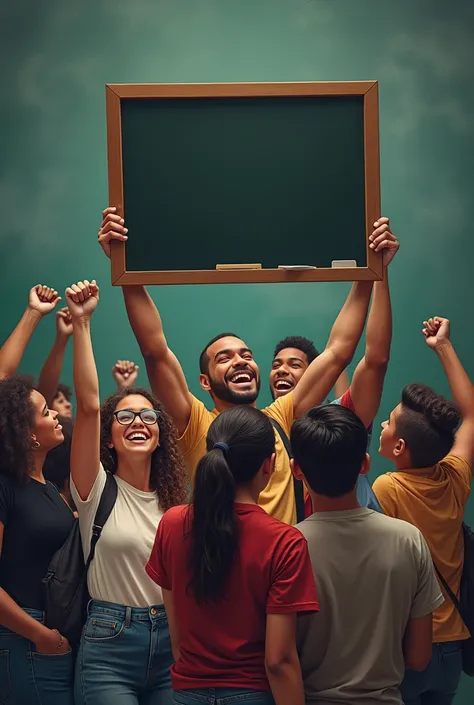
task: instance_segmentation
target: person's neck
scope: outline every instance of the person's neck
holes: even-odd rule
[[[258,504],[259,492],[255,490],[250,486],[243,486],[237,488],[235,498],[235,503]]]
[[[213,397],[214,406],[216,410],[220,413],[229,409],[231,409],[239,405],[236,403],[229,402]],[[256,400],[249,406],[256,407]]]
[[[116,475],[118,477],[137,489],[143,491],[147,492],[151,491],[150,486],[151,457],[140,459],[133,459],[133,462],[126,458],[121,458],[118,463]]]
[[[357,499],[356,487],[352,491],[340,497],[332,498],[317,494],[310,490],[309,492],[311,497],[313,513],[324,512],[331,512],[352,510],[360,508],[360,505]]]
[[[34,460],[34,468],[30,474],[32,478],[46,485],[46,481],[43,474],[43,467],[46,456],[46,452],[40,451],[35,451]]]

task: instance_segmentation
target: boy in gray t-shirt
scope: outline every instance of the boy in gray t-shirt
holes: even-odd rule
[[[352,411],[339,405],[314,408],[293,424],[291,442],[294,458],[292,464],[295,475],[305,481],[312,498],[314,514],[297,526],[307,539],[320,603],[320,613],[298,619],[298,645],[305,689],[306,703],[353,703],[359,705],[389,704],[400,705],[402,701],[398,688],[406,669],[423,670],[431,659],[432,643],[432,613],[443,601],[427,545],[418,529],[403,521],[387,517],[358,505],[356,493],[357,476],[369,470],[369,458],[366,453],[367,433],[362,423]]]

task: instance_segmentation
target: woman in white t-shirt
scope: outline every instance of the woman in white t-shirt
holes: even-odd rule
[[[172,702],[170,667],[173,661],[168,628],[161,591],[147,575],[145,567],[152,549],[158,524],[165,510],[186,500],[185,472],[172,423],[159,402],[148,390],[128,389],[109,397],[100,408],[98,381],[90,334],[90,318],[98,303],[99,293],[96,283],[84,281],[66,290],[67,303],[73,319],[74,337],[74,378],[77,409],[71,452],[71,492],[77,507],[85,555],[88,555],[94,520],[108,471],[114,474],[118,488],[116,503],[103,529],[88,575],[88,586],[91,598],[77,661],[75,693],[76,705],[167,705]]]

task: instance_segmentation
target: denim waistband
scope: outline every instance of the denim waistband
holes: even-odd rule
[[[110,602],[95,600],[90,600],[88,607],[88,614],[101,614],[108,615],[131,622],[132,621],[148,621],[166,618],[166,614],[163,605],[155,605],[147,607],[131,607]]]

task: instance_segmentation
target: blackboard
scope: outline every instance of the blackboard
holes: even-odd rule
[[[376,82],[341,84],[236,84],[129,86],[107,86],[110,203],[117,206],[127,222],[129,241],[113,249],[112,280],[114,284],[139,283],[205,283],[380,278],[380,258],[368,249],[367,237],[379,215],[377,95],[366,96],[378,88]],[[356,267],[332,268],[333,260],[355,260]],[[286,265],[307,265],[317,268],[292,271],[278,269]],[[262,269],[239,269],[242,264],[259,264]],[[215,269],[222,264],[236,269]]]

